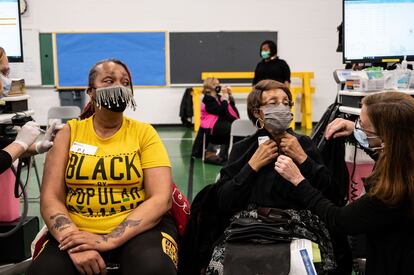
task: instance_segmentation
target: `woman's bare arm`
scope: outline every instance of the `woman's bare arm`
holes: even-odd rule
[[[65,172],[68,159],[68,155],[70,143],[70,127],[66,125],[63,129],[59,131],[54,141],[54,145],[48,153],[46,157],[40,201],[42,216],[51,234],[59,241],[63,236],[69,232],[78,230],[70,218],[65,203],[66,198],[65,177]]]

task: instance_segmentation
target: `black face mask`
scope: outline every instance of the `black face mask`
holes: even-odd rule
[[[124,111],[129,104],[135,111],[136,104],[132,92],[130,88],[118,85],[119,86],[114,86],[96,89],[96,104],[98,108],[103,107],[108,110],[120,113]]]
[[[113,112],[121,113],[126,110],[127,105],[128,104],[119,97],[115,102],[110,101],[108,102],[103,102],[101,106],[104,108]]]

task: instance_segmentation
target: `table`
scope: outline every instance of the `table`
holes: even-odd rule
[[[26,110],[28,111],[23,111],[14,113],[0,114],[0,124],[10,124],[11,122],[11,118],[17,114],[23,115],[30,116],[34,115],[34,110]]]
[[[342,106],[338,107],[340,112],[354,115],[359,115],[360,113],[360,108],[362,104],[361,102],[363,97],[373,94],[377,93],[386,92],[386,91],[361,92],[359,92],[347,90],[342,90],[338,92],[338,103]],[[414,89],[410,89],[408,90],[400,90],[398,91],[400,92],[406,93],[414,97]],[[394,90],[392,91],[397,91],[399,90]]]

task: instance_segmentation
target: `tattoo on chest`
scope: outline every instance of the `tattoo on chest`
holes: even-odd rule
[[[66,215],[61,213],[58,213],[49,217],[51,218],[49,219],[53,220],[54,223],[51,227],[57,231],[61,231],[69,227],[70,224],[72,224],[72,222]]]
[[[127,227],[135,227],[139,226],[142,220],[143,219],[136,220],[126,219],[116,228],[111,232],[109,234],[105,235],[102,236],[102,239],[106,242],[111,238],[117,238],[121,236],[125,231]]]

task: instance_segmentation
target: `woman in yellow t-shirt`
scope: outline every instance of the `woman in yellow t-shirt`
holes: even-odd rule
[[[41,212],[49,231],[47,237],[48,241],[41,252],[34,260],[27,274],[105,274],[108,269],[119,269],[122,274],[176,274],[177,254],[177,231],[173,220],[167,213],[171,206],[172,179],[170,164],[166,151],[158,135],[152,126],[123,116],[123,112],[127,106],[135,108],[131,75],[126,65],[117,60],[106,60],[96,64],[89,73],[89,83],[87,91],[91,100],[81,116],[82,120],[72,120],[56,137],[54,146],[47,156],[41,195]]]

